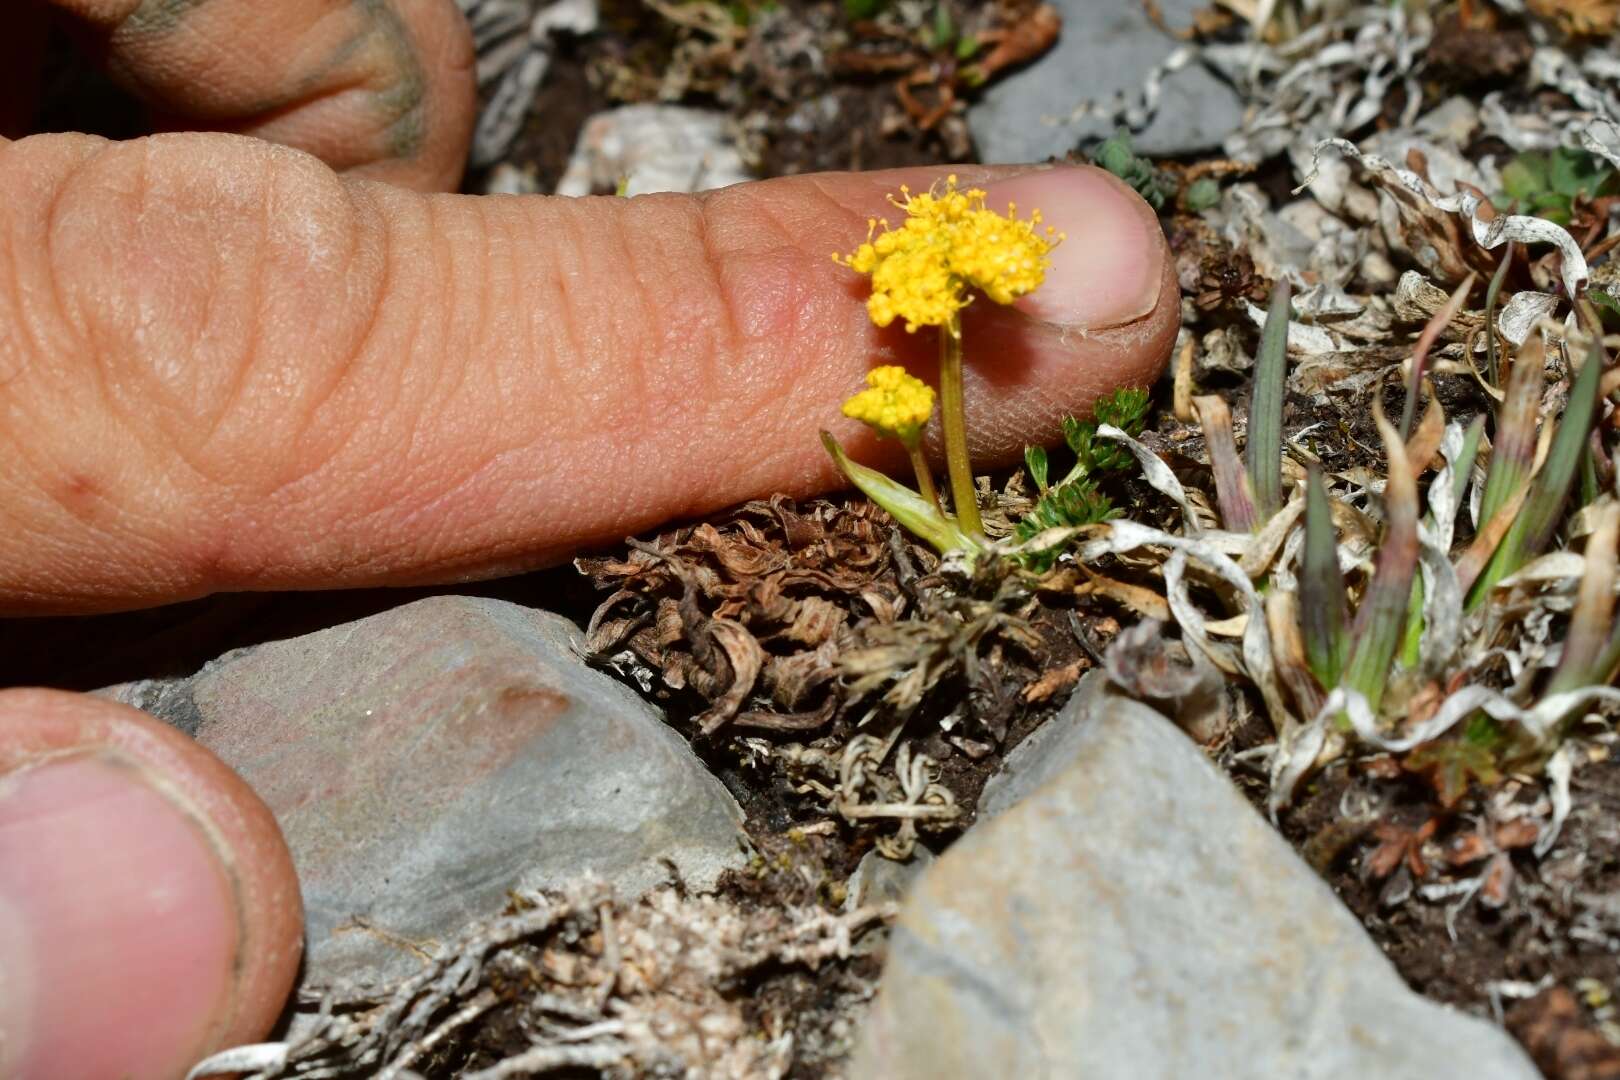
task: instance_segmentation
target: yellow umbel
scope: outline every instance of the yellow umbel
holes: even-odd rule
[[[867,306],[871,318],[880,328],[902,318],[909,333],[921,326],[953,327],[957,313],[971,300],[970,289],[978,289],[996,303],[1007,304],[1038,287],[1044,279],[1052,247],[1063,238],[1049,226],[1041,230],[1041,213],[1036,209],[1027,221],[1016,218],[1016,206],[1009,204],[1005,216],[985,208],[986,193],[979,189],[958,190],[954,174],[940,190],[914,195],[902,185],[900,200],[890,200],[907,214],[900,228],[891,228],[886,220],[870,221],[868,240],[848,256],[834,254],[834,261],[872,277],[872,293]]]
[[[909,446],[915,443],[932,414],[934,402],[933,389],[898,366],[882,366],[869,371],[866,377],[867,389],[856,393],[845,402],[842,409],[844,415],[868,424],[880,434],[898,439]]]

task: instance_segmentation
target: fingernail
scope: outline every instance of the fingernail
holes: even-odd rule
[[[237,907],[227,871],[196,818],[152,784],[142,771],[108,752],[65,757],[0,778],[0,1077],[174,1077],[193,1064],[228,1010],[239,937]]]
[[[1151,313],[1159,303],[1166,253],[1162,230],[1150,206],[1120,181],[1099,169],[1088,167],[1061,167],[1026,174],[987,185],[987,208],[1004,213],[1009,200],[1015,204],[1020,218],[1039,208],[1044,221],[1066,237],[1052,252],[1050,267],[1042,286],[1015,304],[1028,315],[1052,323],[1083,329],[1100,329],[1132,322]]]

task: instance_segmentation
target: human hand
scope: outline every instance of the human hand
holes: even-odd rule
[[[583,546],[774,492],[805,496],[839,482],[815,434],[826,425],[866,461],[901,465],[837,409],[874,361],[931,369],[933,339],[870,325],[858,282],[829,257],[860,238],[901,182],[924,189],[945,170],[784,178],[701,195],[568,200],[423,194],[455,185],[472,124],[471,44],[450,0],[56,0],[52,14],[69,18],[167,127],[226,129],[237,135],[177,133],[121,144],[65,133],[0,144],[0,474],[0,609],[9,614],[113,610],[231,591],[458,581],[541,565]],[[226,768],[191,741],[133,710],[81,695],[19,690],[0,692],[0,1077],[175,1077],[209,1050],[262,1037],[283,1005],[297,965],[301,920],[293,868],[268,811]],[[978,463],[1004,463],[1118,383],[1149,383],[1161,369],[1176,331],[1178,296],[1154,215],[1118,182],[1092,169],[960,168],[964,181],[988,185],[993,206],[1013,198],[1068,234],[1042,289],[1012,309],[970,308],[971,379],[969,424]],[[23,3],[0,36],[0,80],[28,81],[43,8]],[[22,132],[22,89],[0,86],[0,123]]]

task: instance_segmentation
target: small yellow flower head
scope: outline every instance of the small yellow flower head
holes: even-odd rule
[[[934,400],[933,389],[898,366],[881,366],[870,371],[866,378],[868,388],[850,397],[844,404],[842,410],[845,415],[870,425],[881,435],[893,437],[908,445],[914,444],[931,416]]]
[[[1027,221],[1016,218],[1013,204],[1005,216],[985,208],[986,193],[981,189],[957,190],[956,176],[949,176],[943,189],[914,195],[903,185],[895,205],[907,212],[901,227],[891,229],[887,221],[870,221],[868,240],[848,256],[834,254],[834,261],[872,276],[873,288],[867,307],[874,324],[884,328],[897,318],[905,320],[908,333],[924,325],[946,326],[970,300],[969,290],[975,288],[1002,305],[1038,288],[1050,263],[1049,252],[1063,238],[1049,226],[1038,232],[1042,216],[1037,209]]]

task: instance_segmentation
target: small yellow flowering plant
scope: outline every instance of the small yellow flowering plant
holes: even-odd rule
[[[1028,220],[1019,219],[1012,203],[1003,215],[987,208],[983,189],[958,190],[956,176],[949,176],[943,186],[917,195],[902,185],[900,199],[890,199],[907,216],[897,229],[884,220],[871,220],[867,240],[849,255],[834,254],[835,262],[872,277],[872,292],[866,306],[873,323],[884,328],[901,319],[910,334],[922,327],[938,327],[941,422],[954,515],[945,512],[921,450],[921,437],[933,410],[933,390],[898,367],[879,367],[867,375],[868,387],[845,402],[843,413],[870,424],[880,435],[897,438],[908,449],[920,487],[916,492],[850,460],[832,437],[823,432],[823,442],[850,481],[912,531],[943,552],[954,549],[979,550],[985,543],[966,442],[960,313],[979,292],[995,303],[1008,304],[1036,289],[1044,280],[1051,250],[1062,238],[1034,211]]]

